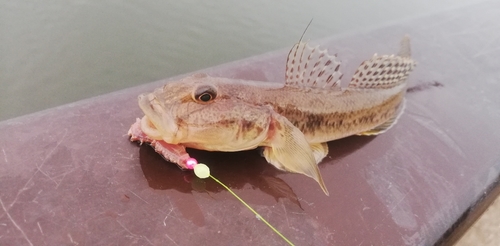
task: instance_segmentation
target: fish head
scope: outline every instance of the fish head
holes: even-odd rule
[[[169,83],[151,93],[139,95],[139,105],[145,115],[141,121],[141,129],[151,138],[173,144],[183,144],[187,147],[209,150],[226,151],[236,151],[254,148],[265,139],[270,120],[270,115],[268,107],[256,105],[240,99],[230,83],[221,82],[221,79],[197,74],[181,80]]]

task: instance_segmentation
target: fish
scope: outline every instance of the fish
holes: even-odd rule
[[[303,174],[315,180],[327,196],[329,193],[319,170],[318,165],[329,152],[327,142],[354,135],[372,136],[383,133],[395,125],[404,110],[407,78],[417,64],[411,57],[410,38],[406,35],[401,42],[399,53],[395,55],[374,55],[360,64],[346,87],[341,85],[343,75],[340,68],[341,61],[318,46],[312,46],[307,42],[300,41],[293,46],[288,55],[286,63],[285,83],[276,83],[210,76],[206,74],[195,74],[176,81],[170,82],[152,92],[139,95],[138,103],[145,116],[137,119],[128,132],[131,141],[150,144],[167,160],[177,164],[182,168],[187,168],[186,161],[190,157],[185,148],[191,148],[209,151],[231,152],[262,148],[262,154],[267,161],[278,169],[289,172]]]

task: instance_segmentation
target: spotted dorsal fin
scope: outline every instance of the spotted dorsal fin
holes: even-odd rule
[[[384,55],[380,56],[376,54],[369,60],[362,62],[353,76],[349,86],[351,88],[373,88],[377,89],[382,88],[391,88],[405,82],[410,72],[412,71],[416,64],[410,57],[411,52],[410,49],[409,37],[406,36],[402,39],[400,52],[396,55]]]
[[[328,88],[340,90],[340,81],[342,74],[339,70],[341,62],[336,59],[336,56],[332,56],[327,53],[327,50],[320,50],[319,46],[313,47],[309,46],[306,42],[299,42],[293,46],[289,53],[287,60],[285,77],[286,79],[286,86],[317,88]]]

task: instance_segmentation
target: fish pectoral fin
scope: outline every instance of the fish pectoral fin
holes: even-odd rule
[[[404,98],[400,105],[391,118],[382,124],[372,129],[357,134],[355,135],[364,136],[369,136],[378,135],[385,132],[395,125],[402,114],[404,110],[405,106],[405,100]]]
[[[295,87],[301,88],[305,87],[310,88],[324,88],[336,90],[341,90],[340,85],[340,81],[342,77],[342,73],[339,71],[341,62],[337,60],[336,55],[329,55],[327,50],[321,50],[318,46],[312,47],[307,43],[301,41],[293,46],[288,55],[287,59],[285,76],[286,80],[285,85]]]
[[[310,145],[307,141],[303,133],[286,118],[274,112],[273,123],[272,121],[274,131],[265,145],[263,154],[267,161],[279,169],[291,172],[303,174],[316,180],[327,196],[329,194],[327,190],[317,165],[316,158]]]
[[[324,143],[309,144],[313,152],[313,155],[315,159],[317,164],[319,164],[328,153],[328,146],[326,142]]]

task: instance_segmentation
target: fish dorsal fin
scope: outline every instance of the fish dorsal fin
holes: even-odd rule
[[[408,36],[406,36],[402,39],[400,52],[396,55],[382,55],[380,56],[376,54],[369,60],[363,61],[354,74],[349,85],[350,88],[391,88],[405,82],[409,74],[417,64],[410,58],[411,51],[410,50],[410,45]]]
[[[402,40],[400,44],[400,51],[398,52],[398,56],[403,57],[409,58],[411,57],[411,53],[410,40],[408,35],[405,35]]]
[[[293,46],[289,53],[287,60],[285,77],[286,81],[285,86],[317,88],[331,88],[340,90],[340,81],[342,74],[339,70],[341,62],[336,59],[336,56],[332,56],[327,53],[327,50],[320,50],[319,46],[313,47],[309,46],[306,42],[299,42]]]

